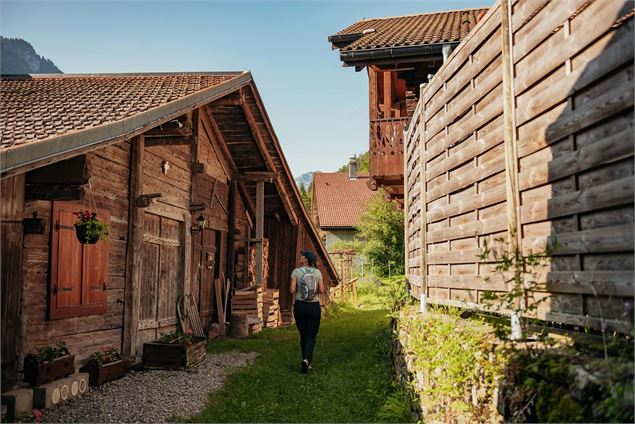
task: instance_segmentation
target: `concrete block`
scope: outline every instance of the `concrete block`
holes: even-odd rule
[[[7,407],[7,420],[12,421],[26,414],[31,414],[33,407],[33,389],[22,388],[3,393],[1,396],[1,403]]]

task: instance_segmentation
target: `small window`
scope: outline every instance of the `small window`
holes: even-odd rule
[[[77,239],[74,226],[77,219],[75,213],[83,209],[82,203],[66,202],[53,202],[51,249],[51,259],[49,293],[49,320],[100,314],[106,312],[108,265],[108,243],[101,241],[94,244],[81,244]],[[110,215],[109,211],[99,210],[99,219],[110,224]]]

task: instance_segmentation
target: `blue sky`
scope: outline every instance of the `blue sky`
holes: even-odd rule
[[[492,5],[494,0],[430,0],[420,1],[392,0],[374,1],[352,0],[279,1],[269,0],[200,1],[148,0],[112,1],[20,1],[0,0],[0,34],[7,37],[20,37],[31,43],[39,54],[52,60],[65,73],[208,71],[251,70],[293,173],[297,176],[308,171],[334,171],[352,155],[368,149],[368,101],[366,73],[342,67],[337,52],[331,49],[326,37],[362,18],[393,16]]]

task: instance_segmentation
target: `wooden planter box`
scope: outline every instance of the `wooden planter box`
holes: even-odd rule
[[[67,376],[75,372],[75,368],[74,363],[75,359],[75,355],[66,355],[47,362],[38,363],[33,357],[27,356],[24,362],[24,369],[25,381],[29,383],[33,386],[38,386]]]
[[[204,338],[189,345],[153,342],[149,343],[144,343],[142,360],[144,368],[181,369],[190,367],[198,364],[203,361],[206,355]]]
[[[103,365],[98,365],[93,362],[89,362],[86,366],[82,367],[81,371],[89,373],[89,384],[92,386],[99,386],[107,382],[123,377],[127,372],[127,368],[125,363],[123,360],[119,360]]]

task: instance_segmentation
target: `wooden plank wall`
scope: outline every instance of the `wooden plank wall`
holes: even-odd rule
[[[156,340],[161,334],[175,331],[178,327],[176,304],[180,296],[189,292],[190,280],[188,276],[191,263],[191,255],[187,253],[190,243],[190,207],[192,177],[191,166],[191,147],[187,145],[145,146],[143,160],[143,193],[161,193],[161,197],[155,200],[145,209],[144,220],[144,256],[142,261],[143,273],[140,289],[141,297],[139,312],[140,316],[136,352],[142,353],[143,343]],[[163,162],[169,162],[170,168],[164,173]]]
[[[268,258],[269,262],[267,281],[268,288],[280,289],[280,303],[283,309],[289,309],[291,304],[289,293],[291,272],[298,264],[298,258],[295,256],[296,252],[295,246],[297,235],[297,230],[291,223],[283,222],[279,222],[274,218],[270,218],[265,221],[265,236],[269,241],[269,254]]]
[[[628,332],[631,326],[633,290],[633,2],[620,0],[524,1],[497,2],[422,91],[419,107],[423,107],[423,120],[409,129],[406,164],[407,192],[408,277],[415,293],[423,285],[430,302],[482,309],[481,297],[484,290],[507,290],[501,279],[483,280],[492,270],[477,259],[485,244],[514,230],[523,252],[538,251],[549,238],[561,244],[548,265],[535,273],[543,284],[536,297],[547,297],[536,314],[539,319],[579,326],[600,327],[602,319],[607,327]],[[509,108],[504,112],[503,89],[508,80]],[[501,20],[506,19],[511,35],[502,37]],[[423,226],[418,222],[421,204],[426,215]],[[504,63],[508,63],[512,73],[504,77]],[[508,42],[509,55],[503,55],[504,42]],[[422,263],[427,271],[419,278]],[[422,258],[420,246],[424,244],[426,253]],[[423,134],[423,144],[414,134]],[[423,176],[417,185],[416,174]],[[420,195],[421,182],[426,186]]]
[[[22,297],[22,319],[20,324],[19,367],[21,368],[25,354],[35,347],[43,345],[53,345],[59,340],[64,340],[79,362],[83,362],[92,352],[108,347],[121,348],[123,313],[128,213],[128,179],[130,142],[122,142],[99,149],[87,155],[93,171],[91,179],[91,183],[97,206],[111,211],[111,223],[109,243],[109,257],[107,291],[107,308],[105,314],[55,320],[47,320],[47,304],[49,257],[49,243],[51,232],[51,217],[52,207],[50,201],[27,201],[23,211],[24,217],[31,216],[35,211],[38,217],[44,218],[45,225],[44,234],[28,234],[24,236],[22,268],[23,280],[23,291],[29,295]]]
[[[404,238],[406,246],[405,263],[406,274],[413,295],[419,297],[422,292],[424,279],[422,277],[422,270],[426,267],[422,264],[421,247],[422,243],[421,237],[421,205],[425,203],[421,198],[421,188],[422,184],[421,175],[421,164],[420,137],[422,128],[419,124],[421,117],[421,103],[418,103],[413,115],[407,133],[404,138],[405,152],[404,157],[405,175],[404,182],[405,186],[404,209],[405,222],[404,229]]]
[[[22,257],[24,192],[25,180],[24,175],[3,179],[0,188],[2,195],[2,204],[0,209],[1,231],[0,229],[1,243],[0,247],[2,254],[0,280],[1,287],[2,323],[1,333],[2,337],[2,388],[4,389],[15,384],[17,377],[17,368],[16,363],[18,352],[20,320],[20,300],[22,296]]]

